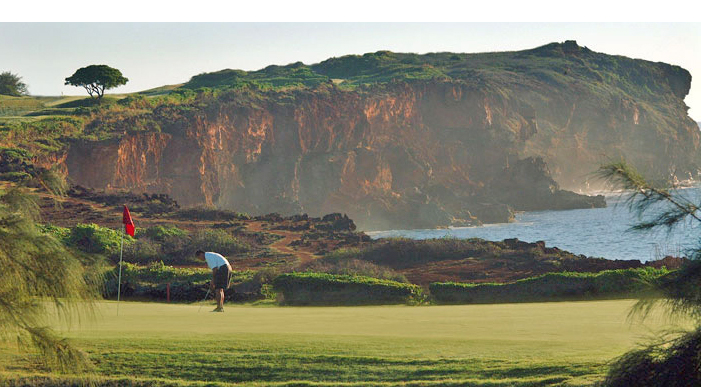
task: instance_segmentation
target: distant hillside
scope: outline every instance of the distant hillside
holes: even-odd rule
[[[683,101],[690,88],[691,74],[677,66],[602,54],[568,41],[516,52],[474,54],[436,53],[421,55],[383,51],[333,58],[311,65],[270,66],[258,71],[225,70],[195,76],[187,83],[110,101],[98,107],[80,100],[18,113],[11,119],[0,119],[3,146],[30,149],[31,162],[39,166],[58,166],[76,182],[89,187],[167,193],[184,205],[205,204],[256,214],[272,212],[321,214],[344,211],[363,229],[427,227],[508,221],[514,210],[585,208],[604,205],[603,200],[562,190],[594,188],[589,175],[604,161],[625,158],[650,177],[668,177],[674,172],[683,181],[698,174],[699,130]]]

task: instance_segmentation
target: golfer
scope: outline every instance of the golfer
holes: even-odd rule
[[[232,270],[230,264],[226,258],[219,254],[214,252],[206,252],[199,250],[195,254],[197,258],[206,262],[208,266],[212,271],[213,276],[210,287],[214,292],[215,298],[217,302],[217,307],[212,311],[217,312],[223,312],[224,297],[224,291],[229,288]]]

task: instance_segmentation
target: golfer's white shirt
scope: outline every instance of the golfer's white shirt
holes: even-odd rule
[[[230,267],[228,260],[221,255],[217,253],[211,252],[205,252],[205,259],[207,264],[210,269],[213,269],[219,267],[223,265],[226,265]]]

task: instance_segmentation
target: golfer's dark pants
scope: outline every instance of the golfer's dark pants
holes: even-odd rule
[[[214,285],[215,289],[223,289],[225,290],[229,288],[231,276],[232,272],[228,265],[223,265],[216,268],[213,274],[214,276]]]

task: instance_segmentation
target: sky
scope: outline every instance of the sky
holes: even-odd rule
[[[186,82],[193,75],[227,68],[249,70],[257,70],[271,64],[282,65],[298,61],[308,64],[316,63],[331,57],[385,50],[420,53],[447,51],[456,52],[479,52],[519,50],[532,48],[552,42],[572,40],[595,51],[675,64],[689,70],[692,75],[692,90],[685,100],[690,109],[691,117],[701,121],[701,83],[701,50],[701,23],[579,23],[0,23],[0,72],[9,71],[22,77],[32,95],[82,95],[84,89],[64,85],[64,80],[77,69],[92,64],[105,64],[120,69],[129,80],[127,85],[111,90],[116,93],[140,91],[164,85]]]

